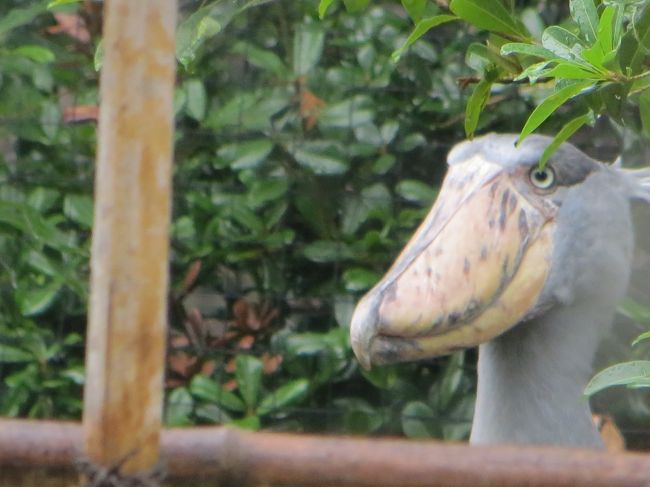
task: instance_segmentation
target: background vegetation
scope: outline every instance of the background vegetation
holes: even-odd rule
[[[375,432],[461,439],[468,434],[473,404],[475,352],[461,353],[425,364],[388,367],[364,374],[349,349],[347,326],[355,300],[381,276],[435,198],[448,148],[469,133],[518,132],[546,119],[532,110],[558,92],[542,131],[564,134],[583,126],[572,140],[603,160],[621,154],[629,165],[648,160],[644,93],[650,36],[650,8],[640,1],[591,2],[597,19],[621,13],[618,32],[586,31],[580,16],[572,20],[568,2],[524,1],[486,2],[374,1],[182,1],[179,31],[175,184],[166,421],[171,425],[227,422],[250,428],[366,433]],[[0,5],[0,384],[0,415],[67,418],[80,416],[90,228],[92,224],[92,188],[98,72],[101,61],[101,4],[97,2],[7,0]],[[609,407],[630,429],[649,423],[650,407],[647,396],[632,394],[609,400]],[[650,322],[650,311],[636,301],[628,301],[620,318],[630,329],[623,348]],[[506,14],[496,26],[471,16],[480,3],[494,3]],[[622,45],[638,48],[623,57]]]

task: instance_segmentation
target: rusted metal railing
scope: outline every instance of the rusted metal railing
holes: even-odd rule
[[[451,486],[464,487],[487,486],[510,487],[518,486],[589,487],[646,487],[650,485],[650,456],[637,453],[614,454],[588,450],[502,446],[471,447],[467,445],[390,439],[354,438],[247,432],[221,427],[163,430],[161,440],[161,459],[170,479],[166,485],[260,486],[279,486],[422,487]],[[0,485],[41,485],[48,487],[70,484],[52,482],[73,478],[75,462],[82,458],[82,430],[78,424],[41,421],[0,420]],[[49,484],[2,483],[11,467],[28,474],[36,467],[46,470]]]

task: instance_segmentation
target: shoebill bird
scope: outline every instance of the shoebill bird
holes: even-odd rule
[[[592,159],[572,145],[562,144],[543,170],[538,168],[539,157],[552,139],[532,135],[516,146],[516,136],[492,134],[456,145],[448,156],[448,172],[433,208],[385,276],[358,303],[351,322],[351,343],[362,366],[424,359],[479,345],[477,398],[470,443],[510,443],[549,444],[582,447],[603,447],[582,391],[592,374],[592,362],[601,336],[610,328],[618,301],[624,296],[629,280],[634,240],[630,201],[636,198],[650,200],[649,170],[630,171]]]

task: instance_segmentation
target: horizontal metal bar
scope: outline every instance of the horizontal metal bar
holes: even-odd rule
[[[222,427],[196,427],[165,430],[162,435],[162,461],[171,479],[188,478],[203,485],[278,486],[425,487],[443,486],[472,487],[476,486],[633,487],[648,487],[650,483],[650,455],[635,453],[612,454],[602,451],[512,446],[473,446],[427,441],[412,441],[401,439],[358,438],[274,433],[253,433]],[[26,475],[32,468],[43,467],[68,472],[81,455],[82,434],[80,424],[43,421],[0,419],[0,471],[7,467],[24,468]]]

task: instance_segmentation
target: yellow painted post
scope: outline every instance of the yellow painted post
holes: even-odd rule
[[[91,267],[91,292],[86,357],[86,384],[84,394],[84,428],[85,456],[99,467],[113,466],[125,460],[121,472],[127,475],[148,470],[157,464],[162,411],[165,336],[166,332],[166,298],[168,283],[168,232],[170,216],[171,168],[173,141],[173,89],[175,78],[175,46],[176,0],[106,0],[104,9],[104,57],[101,77],[99,135],[95,188],[95,204]]]

